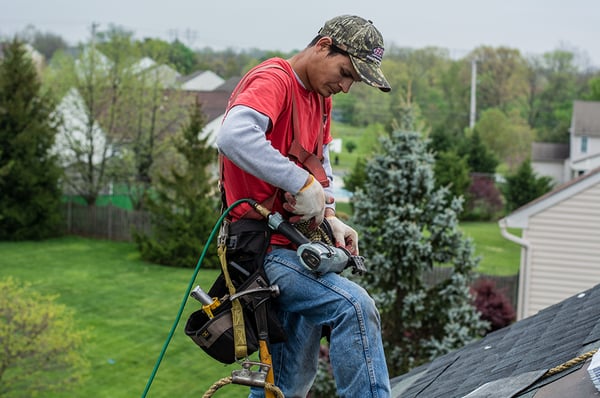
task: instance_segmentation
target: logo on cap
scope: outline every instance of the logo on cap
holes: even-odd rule
[[[384,49],[381,47],[377,47],[373,49],[371,54],[367,55],[367,59],[376,63],[381,64],[384,52]]]

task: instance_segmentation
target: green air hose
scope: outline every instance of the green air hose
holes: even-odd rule
[[[242,203],[253,203],[254,201],[250,199],[240,199],[226,209],[217,221],[205,245],[197,264],[182,301],[174,322],[167,338],[158,357],[152,372],[149,378],[141,397],[145,398],[158,371],[161,362],[166,352],[168,346],[173,336],[181,317],[201,265],[206,254],[209,246],[220,227],[224,219],[229,213],[233,209]]]

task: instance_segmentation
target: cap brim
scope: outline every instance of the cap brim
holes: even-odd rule
[[[380,68],[376,65],[372,63],[364,61],[355,57],[350,54],[350,58],[355,69],[360,76],[362,81],[385,92],[389,92],[392,88],[384,76]]]

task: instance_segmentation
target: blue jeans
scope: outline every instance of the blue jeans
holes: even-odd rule
[[[331,326],[330,357],[338,395],[345,398],[390,398],[390,383],[382,344],[379,314],[372,299],[362,287],[340,275],[331,273],[318,277],[300,264],[295,251],[278,248],[266,256],[264,267],[270,282],[279,286],[281,295],[275,300],[280,310],[280,317],[288,337],[286,342],[269,345],[272,355],[275,383],[282,391],[286,398],[305,398],[314,380],[317,368],[322,325]],[[249,397],[254,398],[264,397],[264,389],[253,388]]]

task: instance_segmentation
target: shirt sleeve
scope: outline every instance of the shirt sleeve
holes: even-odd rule
[[[218,134],[216,143],[219,151],[235,164],[243,170],[268,183],[293,194],[298,193],[308,178],[308,172],[297,165],[274,148],[266,138],[266,132],[269,127],[270,121],[269,117],[249,107],[242,105],[237,105],[230,110],[224,120]]]

